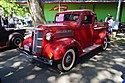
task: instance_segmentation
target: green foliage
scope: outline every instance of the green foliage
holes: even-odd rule
[[[18,16],[24,17],[26,14],[26,13],[30,12],[29,11],[27,6],[20,5],[15,3],[14,0],[0,0],[0,8],[1,6],[4,10],[4,14],[8,16],[11,14],[9,13],[13,13]]]

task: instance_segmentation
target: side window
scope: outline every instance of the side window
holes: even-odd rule
[[[77,21],[79,18],[79,14],[65,14],[64,17],[64,21],[73,21],[77,22]]]
[[[82,21],[83,24],[92,24],[92,15],[85,15]]]

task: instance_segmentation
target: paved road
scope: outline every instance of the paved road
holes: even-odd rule
[[[40,63],[41,64],[35,63],[37,64],[32,64],[27,61],[26,57],[19,53],[16,49],[6,50],[0,52],[0,78],[2,79],[2,83],[121,83],[122,81],[121,75],[125,76],[124,73],[125,75],[125,46],[120,46],[114,43],[111,43],[109,47],[106,51],[101,51],[96,50],[90,53],[79,59],[77,63],[73,69],[71,71],[63,73],[60,72],[54,68],[50,66]]]

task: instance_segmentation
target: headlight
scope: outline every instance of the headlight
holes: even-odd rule
[[[47,41],[51,40],[52,34],[51,33],[47,33],[46,36],[46,40],[49,40]]]

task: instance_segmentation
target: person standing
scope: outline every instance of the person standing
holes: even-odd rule
[[[4,26],[2,27],[7,28],[8,28],[8,16],[7,18],[4,14],[3,20]]]
[[[98,15],[94,14],[95,18],[95,22],[97,22],[98,21],[97,16]]]
[[[112,33],[112,29],[114,25],[114,23],[113,18],[114,20],[113,16],[110,16],[107,22],[108,22],[108,27],[109,25],[108,30],[108,31],[111,35]]]
[[[0,16],[0,29],[4,29],[3,25],[4,27],[4,24],[3,19],[1,14]]]
[[[9,28],[15,28],[16,27],[15,24],[14,19],[12,14],[11,13],[9,19],[8,17]]]
[[[105,19],[105,22],[109,22],[107,21],[110,20],[110,16],[111,16],[109,13]]]

